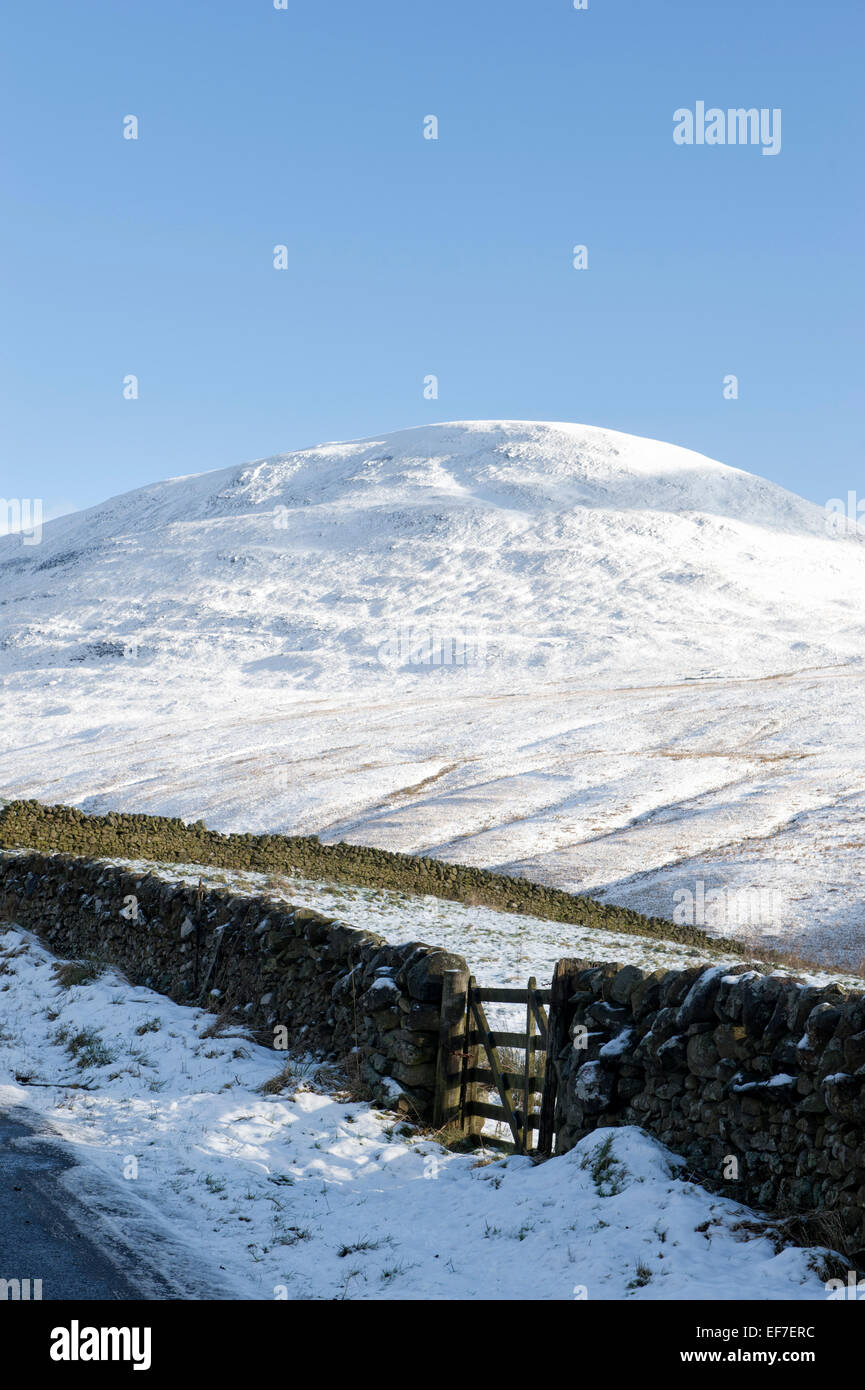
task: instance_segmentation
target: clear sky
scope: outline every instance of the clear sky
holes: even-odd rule
[[[560,0],[291,0],[280,10],[266,0],[8,0],[4,22],[1,496],[42,496],[50,509],[84,505],[163,477],[215,468],[328,440],[357,437],[439,420],[497,417],[580,421],[671,441],[767,476],[818,501],[864,487],[862,153],[865,4],[856,0],[591,0],[584,11]],[[674,144],[673,111],[705,106],[782,109],[782,152],[766,157],[759,146]],[[139,139],[123,139],[124,116],[139,117]],[[588,246],[588,269],[573,269],[574,245]],[[139,399],[123,399],[124,377],[138,376]],[[739,377],[739,399],[723,399],[726,375]],[[426,115],[438,117],[438,140],[422,138]],[[439,399],[423,398],[426,375],[438,376]],[[288,269],[273,269],[276,244],[288,247]]]

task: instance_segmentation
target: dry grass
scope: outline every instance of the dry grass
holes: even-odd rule
[[[835,1209],[819,1209],[803,1212],[784,1212],[783,1206],[764,1218],[740,1220],[731,1229],[744,1240],[763,1237],[771,1241],[777,1255],[790,1246],[813,1250],[810,1262],[811,1268],[824,1283],[833,1278],[844,1278],[852,1266],[852,1261],[857,1252],[858,1239],[851,1236],[842,1211]]]
[[[22,942],[21,944],[15,945],[0,953],[0,957],[7,961],[12,960],[26,953],[29,949],[27,942]]]
[[[297,1085],[297,1075],[290,1061],[276,1074],[258,1087],[259,1093],[267,1095],[280,1095],[284,1090]]]
[[[373,1089],[362,1074],[362,1059],[361,1054],[353,1052],[344,1056],[338,1070],[339,1079],[336,1094],[338,1099],[354,1103],[373,1101]]]
[[[239,1022],[236,1014],[230,1008],[220,1012],[200,1035],[201,1039],[224,1038],[237,1038],[246,1042],[252,1041],[248,1032],[230,1033],[226,1031],[229,1027],[237,1027]],[[267,1035],[269,1041],[271,1035]]]
[[[287,1054],[281,1069],[258,1087],[259,1094],[280,1095],[287,1091],[307,1090],[333,1095],[336,1100],[368,1099],[368,1096],[357,1097],[349,1093],[345,1085],[346,1079],[340,1068],[326,1066],[305,1054]]]
[[[842,1211],[837,1209],[825,1208],[806,1212],[796,1212],[781,1216],[772,1223],[772,1232],[779,1249],[789,1245],[808,1248],[818,1246],[827,1253],[820,1255],[821,1264],[829,1269],[826,1278],[845,1276],[850,1266],[849,1256],[854,1253],[853,1246],[858,1242],[852,1239]]]
[[[108,968],[102,963],[89,958],[73,962],[57,962],[51,967],[59,985],[66,989],[81,985],[92,983]]]
[[[776,968],[787,970],[793,974],[838,973],[842,968],[814,958],[804,954],[793,945],[788,946],[770,947],[754,932],[741,934],[740,940],[744,953],[751,956],[756,963],[764,963]],[[865,959],[857,967],[843,970],[844,974],[865,978]]]

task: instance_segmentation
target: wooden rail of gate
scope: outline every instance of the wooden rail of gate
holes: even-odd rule
[[[534,1096],[543,1092],[545,1067],[537,1068],[539,1054],[546,1054],[549,1025],[544,1005],[550,1001],[551,991],[538,989],[535,978],[530,978],[527,989],[479,987],[473,977],[469,981],[467,1004],[469,1013],[467,1037],[469,1047],[476,1045],[484,1050],[488,1065],[474,1065],[467,1070],[466,1085],[496,1087],[502,1104],[497,1105],[472,1098],[465,1101],[465,1116],[507,1123],[511,1131],[515,1150],[526,1155],[532,1151],[534,1131],[539,1128],[539,1118],[534,1112]],[[489,1028],[483,1003],[523,1004],[526,1009],[526,1032],[518,1033]],[[520,1071],[510,1073],[502,1064],[499,1051],[502,1047],[524,1051],[524,1062]]]
[[[519,1153],[546,1156],[552,1153],[556,1082],[554,1060],[567,1039],[568,1004],[576,961],[558,961],[551,989],[539,989],[533,976],[526,988],[480,987],[467,970],[444,971],[433,1122],[439,1127],[457,1125],[466,1136],[479,1135],[487,1119],[508,1125],[513,1141],[501,1145]],[[484,1006],[489,1003],[523,1005],[526,1011],[525,1032],[513,1032],[489,1026]],[[504,1065],[500,1053],[503,1047],[524,1052],[523,1064],[514,1071]],[[479,1099],[481,1092],[497,1091],[500,1104]],[[535,1097],[541,1096],[540,1107],[535,1106]]]

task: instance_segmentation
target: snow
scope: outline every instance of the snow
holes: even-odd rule
[[[0,1107],[25,1107],[55,1130],[78,1162],[61,1180],[84,1192],[94,1212],[93,1234],[115,1222],[144,1252],[157,1247],[161,1271],[190,1295],[217,1271],[227,1296],[242,1299],[475,1299],[479,1288],[493,1299],[825,1299],[814,1251],[776,1247],[768,1235],[755,1233],[753,1212],[677,1177],[679,1160],[635,1128],[596,1131],[565,1156],[537,1166],[525,1157],[450,1153],[388,1113],[344,1097],[309,1058],[293,1060],[294,1080],[276,1095],[259,1090],[287,1059],[238,1035],[210,1036],[214,1015],[179,1005],[108,971],[89,984],[61,988],[53,971],[54,958],[28,933],[11,927],[0,936]],[[93,1090],[64,1087],[63,1083],[93,1084]]]
[[[736,1084],[732,1086],[732,1090],[737,1093],[745,1093],[757,1090],[796,1085],[797,1077],[784,1073],[779,1073],[766,1080]]]
[[[420,940],[464,956],[482,985],[523,987],[532,975],[542,989],[550,985],[556,961],[570,956],[594,962],[615,961],[654,970],[683,968],[706,962],[710,952],[724,971],[734,964],[741,967],[741,959],[705,946],[686,946],[669,941],[544,920],[527,915],[449,901],[429,895],[415,896],[403,892],[308,880],[295,873],[289,876],[220,869],[198,864],[164,864],[142,860],[107,859],[103,862],[140,874],[151,873],[167,881],[193,887],[220,888],[238,896],[265,894],[295,906],[307,907],[359,929],[376,932],[394,945]],[[796,978],[815,985],[839,984],[854,989],[863,987],[861,977],[831,971],[795,970]],[[722,976],[728,983],[756,979],[762,972],[754,970]],[[772,971],[782,976],[793,972]]]
[[[634,1030],[626,1027],[617,1037],[611,1039],[600,1048],[599,1057],[612,1058],[623,1054],[628,1051]]]
[[[442,424],[318,448],[152,485],[47,524],[41,545],[0,538],[0,673],[3,677],[0,794],[69,802],[88,810],[131,809],[202,818],[218,829],[306,832],[498,868],[672,918],[679,892],[717,894],[711,931],[793,946],[826,962],[855,967],[865,954],[860,877],[862,792],[865,536],[829,536],[822,509],[760,478],[674,446],[589,426],[510,421]]]

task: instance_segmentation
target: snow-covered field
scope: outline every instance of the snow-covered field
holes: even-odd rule
[[[194,1297],[203,1282],[241,1299],[753,1299],[824,1299],[819,1252],[777,1247],[751,1212],[677,1177],[678,1160],[635,1128],[596,1132],[561,1159],[535,1166],[525,1157],[450,1153],[387,1113],[345,1098],[309,1059],[296,1061],[294,1079],[275,1095],[259,1089],[280,1070],[281,1056],[238,1035],[210,1036],[214,1016],[176,1004],[109,971],[91,982],[63,986],[54,971],[55,960],[29,933],[11,928],[0,934],[0,1107],[26,1107],[54,1129],[79,1161],[62,1179],[87,1198],[96,1219],[145,1253],[157,1251],[162,1274]]]
[[[504,869],[672,918],[681,892],[720,891],[724,900],[709,929],[790,940],[803,952],[854,968],[865,955],[865,916],[859,867],[863,845],[865,537],[828,535],[822,509],[763,480],[676,447],[585,426],[476,421],[426,427],[160,483],[49,524],[39,545],[0,539],[1,795],[200,817],[216,828],[312,833]]]
[[[479,982],[485,986],[524,986],[531,975],[542,988],[550,986],[556,961],[564,957],[633,964],[652,970],[686,968],[709,958],[709,948],[682,945],[669,941],[556,922],[481,906],[471,906],[426,895],[418,897],[403,892],[308,880],[296,873],[289,876],[219,869],[204,865],[161,864],[142,860],[105,859],[108,863],[135,873],[152,873],[170,882],[224,889],[234,895],[264,894],[344,921],[353,928],[374,931],[393,944],[420,940],[464,956]],[[796,970],[797,977],[821,985],[833,982],[861,990],[863,978],[838,971]],[[710,954],[716,964],[741,965],[741,958],[719,950]],[[507,1015],[508,1006],[490,1005],[488,1013]]]

